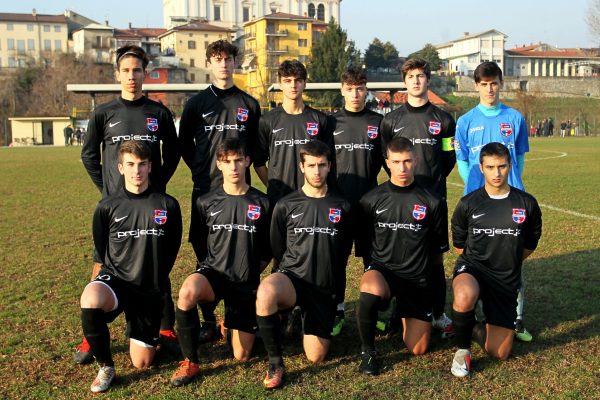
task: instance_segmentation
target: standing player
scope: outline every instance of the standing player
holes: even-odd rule
[[[393,295],[397,297],[398,316],[402,317],[404,328],[403,339],[410,352],[415,355],[424,354],[428,348],[431,327],[432,303],[429,274],[431,266],[431,259],[448,250],[448,237],[446,217],[447,213],[445,202],[415,180],[414,173],[418,163],[412,143],[407,138],[396,138],[387,143],[387,165],[390,171],[390,180],[367,193],[360,201],[361,210],[363,215],[361,229],[365,243],[365,263],[367,267],[360,283],[360,293],[357,314],[359,332],[361,340],[361,363],[358,369],[365,374],[374,375],[379,374],[379,364],[375,352],[374,341],[377,310],[388,303]]]
[[[328,352],[337,301],[335,293],[337,269],[346,267],[341,264],[351,244],[348,228],[350,203],[328,190],[327,177],[330,170],[329,147],[320,141],[311,141],[301,147],[299,168],[305,176],[305,182],[301,189],[282,198],[275,206],[271,226],[271,245],[277,265],[276,271],[263,280],[258,288],[256,308],[258,325],[269,359],[269,368],[262,384],[269,390],[282,386],[284,376],[284,369],[281,346],[279,310],[290,310],[298,304],[303,314],[303,343],[306,356],[312,362],[321,362]]]
[[[456,162],[456,157],[452,144],[454,138],[456,125],[451,115],[430,103],[428,97],[429,84],[431,77],[430,65],[423,59],[409,59],[402,65],[402,72],[407,91],[407,103],[386,115],[382,123],[382,146],[397,137],[405,137],[413,143],[415,156],[418,160],[414,172],[416,181],[429,187],[445,201],[447,192],[446,178],[452,170]],[[451,319],[444,313],[446,298],[446,278],[443,263],[443,256],[440,252],[432,259],[431,278],[433,300],[433,327],[442,331],[442,338],[450,337],[453,333]],[[445,219],[447,227],[448,215]]]
[[[196,238],[195,233],[201,231],[195,227],[199,223],[196,205],[197,198],[222,185],[223,177],[216,164],[217,159],[216,150],[219,144],[227,138],[232,137],[241,139],[247,148],[248,155],[252,156],[254,143],[256,142],[258,123],[261,114],[259,104],[255,99],[234,85],[233,74],[238,48],[223,39],[210,43],[206,50],[206,58],[213,77],[212,84],[205,90],[192,97],[186,104],[181,117],[179,133],[182,151],[182,158],[191,171],[193,180],[191,217],[189,239],[199,262],[203,260],[202,249],[204,245],[201,238]],[[205,323],[201,332],[207,341],[216,337],[216,321],[213,310],[209,305],[202,307]],[[246,170],[246,182],[250,183],[250,172]]]
[[[299,147],[315,139],[320,140],[331,146],[331,133],[328,129],[326,115],[304,104],[302,97],[303,92],[306,86],[307,72],[303,64],[296,60],[286,60],[280,66],[278,72],[279,81],[283,96],[282,105],[268,112],[260,119],[259,128],[258,144],[254,163],[256,171],[261,180],[267,187],[267,194],[273,204],[286,195],[302,187],[304,183],[304,178],[298,166],[300,159]],[[268,169],[266,165],[268,160]]]
[[[107,324],[124,311],[130,329],[129,336],[130,355],[135,368],[147,368],[152,362],[157,345],[164,299],[163,294],[169,281],[168,276],[173,266],[180,246],[182,230],[181,213],[178,202],[170,196],[153,190],[150,186],[149,175],[152,168],[151,149],[143,141],[127,141],[120,145],[118,153],[118,169],[126,181],[123,187],[101,200],[96,209],[93,220],[93,234],[95,247],[103,266],[97,277],[86,286],[81,296],[81,316],[83,332],[100,367],[98,374],[91,386],[91,391],[95,393],[107,391],[115,375],[115,370],[110,348],[110,336]]]
[[[142,95],[142,84],[147,72],[148,58],[143,49],[137,46],[128,45],[118,49],[116,53],[116,67],[115,76],[121,87],[121,97],[95,108],[90,118],[81,154],[82,161],[93,182],[105,197],[118,191],[124,185],[117,166],[117,157],[119,146],[123,141],[130,140],[142,141],[151,147],[152,170],[150,174],[150,181],[154,191],[164,192],[168,182],[176,170],[180,158],[177,142],[177,135],[171,113],[166,107]],[[177,340],[173,330],[174,320],[174,307],[171,295],[170,282],[167,282],[165,296],[165,308],[161,325],[161,342],[166,345],[176,344]],[[85,339],[77,348],[74,358],[77,363],[84,364],[94,361]],[[94,264],[91,278],[95,278],[102,265],[99,260],[100,255],[94,253]]]
[[[381,114],[369,110],[365,108],[367,93],[367,78],[363,68],[351,67],[344,72],[341,77],[341,93],[345,100],[343,109],[332,115],[332,122],[333,140],[335,148],[335,175],[337,179],[337,186],[341,193],[352,205],[353,210],[357,205],[360,199],[365,193],[377,186],[377,177],[382,165],[381,141],[379,133],[379,128],[382,118]],[[340,302],[337,307],[336,316],[332,336],[339,335],[344,324],[344,302],[346,282],[345,267],[338,283],[339,285],[336,297]],[[361,256],[360,249],[356,249],[356,255]]]
[[[484,145],[480,152],[480,168],[485,180],[485,186],[462,198],[455,209],[452,219],[453,242],[459,254],[454,272],[453,287],[454,296],[453,311],[456,343],[459,349],[454,356],[451,371],[454,376],[463,377],[470,374],[471,353],[470,349],[475,321],[475,304],[481,298],[486,321],[485,329],[480,329],[485,350],[494,357],[505,360],[511,352],[517,315],[516,310],[518,290],[521,285],[521,275],[522,263],[536,248],[541,235],[542,223],[539,205],[533,196],[509,185],[508,179],[511,169],[511,152],[502,144],[494,142]]]
[[[521,113],[501,103],[499,97],[503,84],[502,71],[495,62],[484,62],[477,67],[474,72],[475,87],[479,93],[480,104],[462,116],[458,119],[455,146],[459,173],[465,185],[464,196],[484,186],[484,179],[479,166],[479,152],[484,145],[491,142],[500,142],[508,148],[511,159],[511,167],[508,177],[508,184],[520,190],[524,190],[521,178],[523,171],[525,153],[529,151],[527,125]],[[532,336],[525,328],[523,322],[523,288],[520,288],[515,331],[517,339],[527,342],[532,341]]]
[[[185,359],[171,378],[171,383],[176,386],[187,384],[199,373],[198,340],[200,324],[196,307],[198,303],[217,303],[222,298],[225,303],[225,326],[232,330],[233,356],[239,360],[248,360],[253,347],[256,329],[256,292],[262,271],[270,261],[271,255],[269,243],[270,207],[266,196],[246,183],[245,176],[250,160],[240,140],[236,138],[227,138],[217,146],[217,167],[222,172],[223,180],[222,186],[197,199],[198,217],[197,234],[205,257],[194,273],[187,277],[180,289],[176,312],[179,339]]]

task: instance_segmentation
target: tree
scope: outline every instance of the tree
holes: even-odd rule
[[[441,65],[441,60],[439,54],[434,45],[427,43],[422,49],[409,55],[408,58],[419,58],[423,59],[428,62],[432,71],[435,71],[439,69]]]
[[[352,41],[348,41],[346,32],[339,27],[332,18],[329,23],[327,29],[315,43],[314,41],[311,51],[311,60],[307,68],[311,82],[338,82],[344,70],[352,63],[358,62],[360,55],[357,51]],[[339,93],[325,92],[310,95],[320,105],[332,106],[340,104]]]
[[[584,18],[590,32],[595,38],[597,42],[600,42],[600,0],[590,0],[585,18]]]
[[[398,67],[399,55],[398,51],[390,41],[384,43],[376,37],[369,45],[365,53],[365,63],[369,69],[386,68],[394,68]]]

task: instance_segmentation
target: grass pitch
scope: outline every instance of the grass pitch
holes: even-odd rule
[[[160,349],[153,369],[138,372],[129,364],[122,317],[118,318],[110,327],[118,377],[105,398],[171,399],[296,398],[300,399],[475,398],[600,398],[600,246],[600,138],[538,138],[530,140],[531,148],[525,165],[524,184],[542,205],[544,224],[543,236],[537,251],[525,262],[526,304],[525,309],[526,325],[535,337],[531,344],[515,343],[512,357],[504,363],[490,359],[475,344],[472,379],[456,379],[448,372],[455,348],[435,334],[428,355],[410,358],[399,336],[377,339],[385,371],[375,379],[357,373],[359,343],[354,314],[361,268],[358,260],[352,259],[348,268],[346,325],[340,337],[334,339],[329,358],[322,365],[311,365],[303,356],[300,343],[290,343],[283,348],[288,372],[287,384],[280,390],[268,393],[260,385],[266,369],[265,352],[258,342],[254,357],[247,363],[234,363],[223,343],[203,347],[203,364],[201,377],[185,388],[172,388],[167,382],[179,361]],[[0,283],[0,316],[3,328],[0,337],[0,398],[55,399],[93,398],[88,388],[97,371],[96,365],[78,366],[72,362],[73,347],[81,340],[78,298],[89,277],[92,264],[91,215],[100,196],[85,172],[79,158],[79,148],[16,148],[0,150]],[[189,225],[190,171],[181,163],[168,191],[181,202],[185,226]],[[194,266],[193,254],[186,235],[172,277],[174,294]],[[455,170],[449,179],[449,207],[452,211],[462,192],[459,178]],[[445,264],[448,277],[457,256],[448,253]]]

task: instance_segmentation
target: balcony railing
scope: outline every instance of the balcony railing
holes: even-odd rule
[[[283,37],[288,36],[289,33],[287,29],[281,30],[270,29],[266,29],[266,32],[265,32],[267,36],[276,36]]]

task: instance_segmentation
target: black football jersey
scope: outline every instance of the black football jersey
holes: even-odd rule
[[[366,192],[377,186],[377,177],[383,163],[381,148],[380,124],[383,117],[378,113],[365,109],[359,112],[353,112],[343,109],[331,115],[331,129],[335,152],[335,175],[337,179],[337,186],[343,196],[347,198],[352,204],[356,204]]]
[[[446,203],[437,195],[415,182],[405,188],[395,185],[388,181],[365,194],[360,201],[361,221],[361,240],[365,240],[365,264],[378,265],[389,269],[403,279],[418,280],[427,274],[431,256],[449,250],[447,224],[443,222],[447,216]]]
[[[457,258],[457,268],[465,263],[478,269],[497,282],[499,288],[513,291],[521,286],[521,271],[524,249],[535,250],[542,233],[542,224],[541,211],[537,202],[534,197],[527,193],[512,187],[507,197],[498,199],[491,198],[483,187],[462,198],[455,209],[452,219],[452,233],[454,246],[465,251]]]
[[[135,289],[148,293],[156,293],[164,291],[168,276],[174,264],[181,243],[182,231],[181,211],[178,202],[171,196],[153,191],[151,187],[142,194],[133,194],[122,188],[99,202],[93,217],[93,235],[96,251],[100,256],[103,267],[115,276],[132,285]]]
[[[234,282],[242,282],[259,283],[261,262],[268,262],[271,258],[269,238],[271,211],[268,199],[263,193],[251,187],[244,195],[229,195],[220,187],[197,199],[196,203],[201,227],[200,241],[205,247],[205,259],[200,263],[218,271]]]
[[[155,190],[161,192],[165,191],[166,185],[176,170],[180,157],[177,140],[177,135],[172,116],[169,110],[159,103],[142,96],[139,100],[130,101],[120,98],[99,106],[94,110],[89,120],[81,155],[82,161],[94,184],[102,191],[103,197],[116,192],[123,186],[123,180],[118,170],[118,148],[123,141],[132,140],[138,140],[143,141],[150,146],[152,153],[152,169],[150,175],[150,181]]]
[[[255,99],[235,86],[224,90],[211,86],[192,97],[186,104],[180,120],[179,135],[181,143],[182,158],[191,170],[194,188],[207,192],[222,185],[223,181],[221,172],[216,168],[216,149],[223,140],[229,137],[236,137],[244,141],[247,147],[247,154],[252,158],[257,133],[258,123],[261,113],[259,104]],[[246,181],[250,184],[250,170],[246,175]]]
[[[416,156],[418,160],[415,169],[415,179],[419,182],[430,187],[441,197],[446,198],[446,178],[452,170],[456,162],[456,156],[453,146],[456,124],[451,115],[428,102],[422,107],[413,107],[407,103],[385,115],[382,124],[382,149],[385,157],[386,143],[397,137],[406,137],[413,143]]]
[[[254,164],[259,167],[268,164],[268,177],[267,194],[273,203],[277,201],[284,196],[302,187],[304,183],[304,176],[299,167],[300,158],[299,153],[300,146],[312,140],[321,140],[331,148],[331,133],[327,125],[327,117],[322,113],[310,107],[306,106],[301,114],[287,114],[281,105],[265,114],[260,120],[257,150],[255,154]]]
[[[329,191],[324,198],[314,198],[306,196],[302,190],[298,190],[282,198],[274,207],[271,229],[271,241],[273,256],[278,263],[278,267],[315,286],[324,293],[330,293],[334,290],[335,278],[342,268],[346,268],[343,263],[350,251],[351,244],[349,228],[351,224],[350,217],[350,203],[339,195]]]

